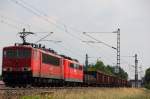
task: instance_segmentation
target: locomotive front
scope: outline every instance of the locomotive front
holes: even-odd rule
[[[32,51],[31,47],[19,46],[13,46],[9,47],[5,47],[3,50],[3,57],[2,66],[3,70],[2,68],[2,73],[3,79],[6,85],[13,86],[21,84],[26,84],[30,82],[32,74],[31,73],[31,59]]]

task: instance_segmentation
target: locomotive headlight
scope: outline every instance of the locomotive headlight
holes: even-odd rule
[[[10,67],[6,68],[1,69],[4,71],[12,71],[12,68]]]
[[[23,71],[31,71],[31,68],[29,67],[25,67],[24,66]]]
[[[7,71],[12,71],[12,67],[8,67],[10,68],[7,68]]]
[[[7,68],[4,68],[1,70],[6,71],[7,71]]]

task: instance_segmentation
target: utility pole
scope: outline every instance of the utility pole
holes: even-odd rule
[[[86,69],[88,66],[88,54],[86,54],[85,66]]]
[[[138,85],[138,63],[137,54],[135,54],[135,86],[137,89]]]
[[[115,67],[117,67],[115,69],[115,73],[119,73],[120,69],[120,30],[118,27],[117,31],[109,32],[83,32],[83,34],[92,39],[98,42],[90,41],[84,41],[82,42],[91,43],[101,43],[108,47],[109,47],[116,50],[117,52],[116,60],[117,59],[116,61],[117,63]],[[117,47],[114,47],[108,44],[93,37],[87,34],[90,33],[111,33],[109,34],[113,33],[117,34]]]
[[[120,63],[120,29],[118,28],[117,32],[116,30],[117,36],[117,64],[115,72],[118,73],[119,73]]]

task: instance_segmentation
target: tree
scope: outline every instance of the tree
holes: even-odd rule
[[[109,65],[108,64],[105,68],[105,72],[108,74],[113,75],[113,67],[112,67]]]
[[[87,68],[89,68],[85,70],[93,71],[97,71],[98,70],[110,75],[113,75],[123,79],[127,79],[128,77],[127,71],[126,73],[120,66],[119,70],[120,69],[119,73],[116,73],[114,72],[115,68],[109,65],[105,66],[103,62],[99,60],[98,60],[94,66],[94,64],[90,64]]]
[[[127,72],[125,72],[120,66],[119,71],[119,73],[114,73],[116,76],[124,79],[128,79],[128,75]]]
[[[103,62],[99,60],[98,60],[96,64],[95,65],[96,70],[106,71],[105,70],[105,66]]]
[[[144,76],[145,80],[145,83],[150,83],[150,68],[148,68],[145,73],[145,78]]]
[[[148,68],[145,73],[144,80],[144,84],[146,88],[150,89],[150,68]]]

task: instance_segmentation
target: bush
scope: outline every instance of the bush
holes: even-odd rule
[[[143,85],[146,87],[144,88],[150,89],[150,83],[148,84]]]

